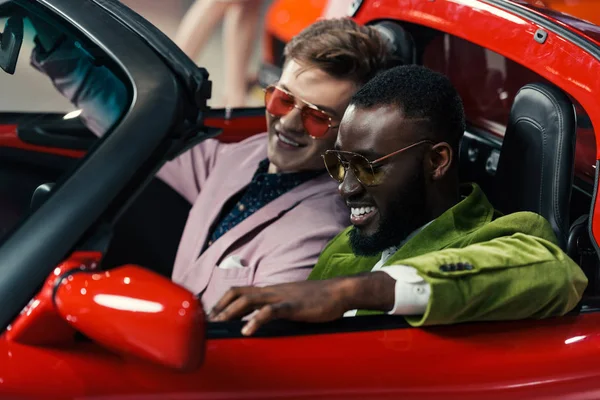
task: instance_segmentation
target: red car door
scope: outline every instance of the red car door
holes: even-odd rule
[[[42,300],[38,293],[46,278],[62,271],[54,269],[65,260],[76,265],[96,262],[115,245],[111,234],[127,212],[126,208],[165,160],[182,148],[177,143],[186,142],[180,122],[201,108],[202,91],[190,92],[193,73],[179,56],[152,42],[150,27],[115,3],[86,0],[41,0],[37,2],[14,1],[21,13],[42,15],[56,26],[63,26],[80,40],[80,45],[118,77],[129,90],[127,109],[108,134],[89,150],[88,155],[64,175],[60,184],[40,207],[22,216],[19,223],[0,244],[0,323],[4,333],[0,341],[0,396],[15,398],[194,398],[205,399],[326,398],[503,399],[507,398],[598,399],[600,336],[600,310],[595,296],[588,296],[571,315],[540,321],[490,322],[418,329],[409,327],[401,317],[379,316],[348,318],[326,324],[270,323],[250,339],[240,336],[241,321],[207,324],[205,336],[196,338],[205,351],[204,363],[196,370],[183,372],[104,347],[81,334],[67,336],[61,344],[34,344],[36,337],[14,339],[19,321],[53,308],[53,295]],[[480,1],[419,3],[419,7],[441,7],[416,13],[407,7],[398,10],[385,2],[364,3],[361,12],[372,10],[371,18],[407,20],[427,26],[432,24],[456,33],[476,11],[484,26],[504,20],[508,28],[515,28],[515,17]],[[205,113],[204,124],[225,129],[223,140],[238,140],[265,128],[261,109],[241,111]],[[139,330],[130,339],[142,345],[165,327],[155,325]],[[519,54],[519,47],[495,45],[494,49],[505,56]],[[49,318],[36,333],[38,339],[52,335]],[[594,122],[598,118],[586,95],[580,101]],[[106,320],[106,335],[117,334],[123,327]],[[131,313],[131,318],[157,309],[139,307]],[[479,41],[476,24],[463,32]],[[126,257],[114,256],[114,267],[130,261]],[[123,303],[112,303],[113,310],[124,311]],[[180,107],[185,102],[199,106],[191,110]],[[130,283],[126,278],[118,277],[120,288]],[[568,78],[562,77],[558,81],[566,91]],[[582,91],[567,91],[579,100]],[[585,62],[589,55],[583,53],[577,59]],[[147,230],[151,223],[136,230]]]

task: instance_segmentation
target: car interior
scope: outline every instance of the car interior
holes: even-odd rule
[[[528,82],[517,89],[510,108],[504,136],[498,136],[473,124],[469,125],[462,142],[459,155],[461,180],[465,182],[473,181],[479,184],[495,206],[502,212],[532,211],[540,214],[550,221],[562,247],[584,270],[590,281],[587,291],[588,296],[597,294],[599,261],[588,232],[593,185],[574,176],[575,150],[579,120],[572,100],[561,90],[546,82]],[[191,206],[184,198],[155,177],[131,203],[112,228],[112,238],[101,267],[107,269],[129,263],[141,265],[165,276],[170,276],[180,238]],[[59,177],[75,163],[77,159],[67,159],[50,156],[27,160],[14,155],[4,157],[0,148],[0,171],[20,171],[19,175],[0,175],[0,211],[2,218],[4,233],[24,214],[42,203]],[[444,33],[409,24],[401,24],[391,21],[376,22],[377,28],[387,37],[396,54],[395,61],[404,64],[409,63],[426,64],[424,54],[428,44],[444,35]],[[94,136],[80,123],[76,128],[83,139]],[[61,121],[60,115],[45,117],[45,130],[50,125],[53,117],[57,124]],[[10,123],[11,119],[7,114],[0,123]]]

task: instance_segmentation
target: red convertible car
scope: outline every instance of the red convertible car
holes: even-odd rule
[[[513,208],[535,210],[551,220],[566,252],[582,266],[590,281],[584,300],[567,316],[552,319],[476,323],[412,329],[400,316],[371,316],[348,318],[325,324],[304,324],[279,321],[265,325],[254,337],[241,337],[241,321],[208,323],[194,296],[168,279],[190,204],[153,176],[163,163],[208,137],[233,142],[265,130],[264,109],[214,110],[205,106],[212,90],[207,71],[197,67],[160,31],[116,0],[0,0],[0,78],[0,305],[0,398],[137,399],[276,399],[330,398],[335,399],[596,399],[600,398],[600,326],[598,240],[600,236],[600,201],[597,196],[599,151],[594,127],[600,127],[600,28],[584,20],[531,2],[500,0],[355,0],[351,16],[361,23],[377,25],[405,62],[423,64],[448,75],[464,97],[469,125],[461,146],[461,172],[463,180],[479,182],[493,200],[510,199]],[[103,92],[101,119],[95,104],[70,105],[30,60],[34,51],[48,51],[65,42],[80,55],[69,60],[47,58],[52,68],[73,68],[73,74],[87,74],[85,59],[121,84]],[[105,126],[106,134],[99,140],[90,130]],[[101,73],[89,90],[105,86]]]

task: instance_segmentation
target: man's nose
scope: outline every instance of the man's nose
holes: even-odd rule
[[[302,123],[301,114],[301,110],[296,107],[294,107],[289,113],[280,118],[281,125],[284,131],[293,132],[304,133],[304,127]]]
[[[339,192],[343,199],[347,200],[355,196],[360,194],[364,191],[364,187],[358,180],[352,168],[348,168],[345,174],[344,178],[342,182],[338,187]]]

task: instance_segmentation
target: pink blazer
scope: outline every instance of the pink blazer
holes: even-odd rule
[[[209,229],[215,221],[227,200],[243,188],[251,181],[260,161],[267,157],[267,134],[260,134],[235,144],[222,144],[215,140],[207,140],[168,163],[159,171],[158,176],[193,204],[179,247],[173,271],[173,281],[200,295],[205,309],[209,311],[219,298],[232,286],[263,285],[305,280],[326,244],[345,227],[349,225],[349,211],[337,192],[337,184],[325,173],[297,187],[276,199],[237,225],[217,240],[200,255],[209,234]]]

